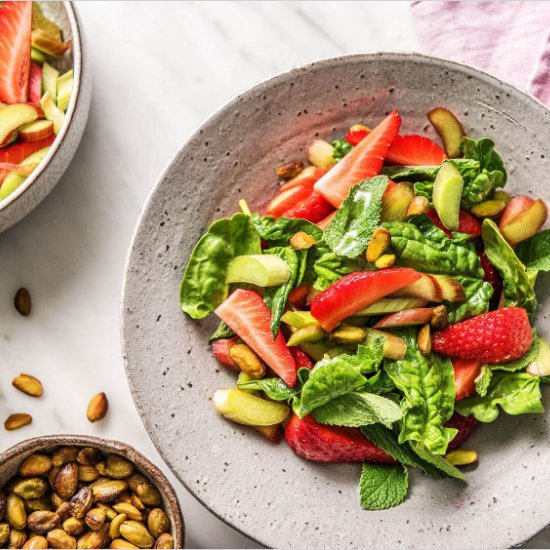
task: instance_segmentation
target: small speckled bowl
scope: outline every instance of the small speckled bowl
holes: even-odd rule
[[[266,546],[292,548],[505,548],[522,543],[550,522],[550,455],[548,414],[515,416],[501,415],[497,423],[480,426],[467,445],[479,452],[479,466],[467,473],[467,484],[450,479],[436,480],[412,471],[410,495],[401,506],[378,512],[360,510],[358,494],[360,464],[320,464],[299,459],[284,443],[275,446],[252,431],[222,419],[214,410],[210,399],[216,389],[235,386],[235,377],[217,365],[206,342],[218,320],[195,321],[182,314],[179,304],[179,290],[183,269],[196,242],[213,220],[238,210],[237,199],[245,197],[253,210],[265,204],[276,188],[275,166],[286,160],[303,159],[306,145],[317,136],[329,139],[343,136],[351,124],[362,123],[372,127],[395,107],[403,117],[402,134],[419,133],[437,139],[425,116],[429,109],[443,104],[455,112],[471,137],[493,136],[509,172],[508,191],[550,199],[550,190],[545,175],[549,172],[550,111],[537,100],[485,73],[457,63],[416,54],[384,53],[323,60],[278,76],[241,94],[208,119],[179,151],[160,178],[145,207],[128,258],[122,308],[122,338],[127,372],[134,399],[153,441],[174,473],[204,504],[226,522]],[[536,325],[542,337],[550,337],[547,315],[550,297],[549,278],[541,277],[537,287],[540,307]]]
[[[174,539],[175,548],[184,548],[184,521],[176,494],[171,484],[161,471],[143,455],[129,445],[118,441],[83,435],[51,435],[24,440],[0,454],[0,488],[4,485],[9,479],[17,473],[18,468],[22,461],[32,454],[39,452],[50,452],[60,446],[95,447],[106,453],[116,453],[121,455],[133,462],[137,470],[151,481],[159,490],[162,496],[163,506],[170,520],[171,526],[171,532]]]
[[[51,63],[63,71],[73,68],[74,72],[73,90],[63,125],[45,158],[20,187],[0,202],[0,232],[4,231],[20,220],[30,212],[44,199],[57,183],[67,168],[77,149],[86,125],[91,99],[91,70],[85,50],[84,37],[74,4],[70,2],[54,1],[56,2],[40,2],[45,15],[55,22],[61,27],[65,39],[72,39],[72,49],[62,58]]]

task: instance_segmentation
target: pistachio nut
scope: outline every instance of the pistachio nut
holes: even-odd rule
[[[146,508],[142,501],[141,500],[135,493],[131,493],[130,498],[130,503],[134,506],[139,510],[144,511]]]
[[[16,430],[24,426],[28,425],[32,423],[32,416],[26,413],[13,413],[5,420],[4,425],[6,430],[11,431]]]
[[[78,477],[79,481],[84,482],[92,482],[97,480],[101,476],[95,466],[91,465],[79,465],[78,470]]]
[[[55,512],[59,517],[61,522],[65,521],[67,519],[72,515],[70,503],[66,501],[65,501],[57,508]]]
[[[57,495],[63,499],[69,499],[73,496],[77,489],[78,483],[78,466],[76,462],[67,462],[61,466],[55,477],[53,484],[53,489]]]
[[[117,538],[118,539],[113,539],[110,546],[110,549],[137,549],[138,547],[131,543],[123,539]]]
[[[16,494],[21,497],[25,499],[31,499],[38,498],[42,497],[45,493],[48,487],[47,482],[37,476],[32,478],[22,479],[16,483],[12,490]]]
[[[159,537],[163,532],[167,532],[170,527],[170,522],[167,516],[163,510],[159,508],[153,508],[149,513],[147,519],[147,526],[149,531],[155,539]]]
[[[19,467],[19,475],[26,478],[29,477],[42,476],[49,472],[52,466],[52,460],[48,455],[37,453],[26,458]]]
[[[94,501],[104,503],[113,502],[127,489],[128,485],[125,481],[121,480],[101,479],[91,485]]]
[[[76,456],[77,462],[82,465],[94,465],[103,460],[103,453],[98,449],[94,447],[84,447],[79,450]]]
[[[54,492],[50,495],[50,500],[52,504],[55,509],[59,508],[59,506],[61,506],[65,500],[60,497]]]
[[[101,476],[107,476],[106,466],[104,461],[102,461],[95,464],[95,466]]]
[[[146,506],[160,506],[162,499],[160,493],[156,487],[146,478],[140,474],[134,474],[127,479],[128,484]]]
[[[127,520],[120,525],[120,532],[123,538],[141,548],[152,548],[154,544],[154,539],[145,527],[143,523],[132,520]]]
[[[38,397],[42,396],[43,392],[43,388],[41,382],[35,377],[31,375],[22,373],[16,377],[12,380],[12,384],[15,388],[28,395],[34,397]]]
[[[54,529],[47,534],[47,542],[51,548],[60,549],[74,549],[78,546],[75,538],[67,533],[62,529]]]
[[[33,535],[27,540],[23,546],[23,549],[48,549],[48,540],[44,536],[38,535]]]
[[[99,508],[91,508],[87,513],[85,517],[85,522],[88,527],[93,531],[97,531],[104,525],[106,520],[106,516],[105,511]]]
[[[117,500],[117,502],[122,502],[130,504],[132,504],[132,500],[131,495],[133,493],[127,492],[122,493],[120,496]]]
[[[154,546],[155,549],[174,549],[174,541],[173,536],[169,533],[165,532],[160,535],[156,540]]]
[[[107,520],[108,521],[112,521],[118,514],[119,513],[110,506],[102,503],[97,503],[96,507],[102,509],[105,513]]]
[[[23,547],[28,538],[26,531],[14,528],[13,527],[10,531],[8,547],[12,549],[19,549]]]
[[[55,512],[47,511],[37,511],[29,514],[27,521],[28,528],[35,533],[40,534],[45,534],[59,526],[61,522],[60,517]]]
[[[130,520],[141,521],[144,519],[141,511],[131,504],[123,502],[113,504],[113,508],[120,514],[125,514]]]
[[[97,531],[89,531],[83,535],[79,538],[77,544],[77,548],[82,549],[91,549],[106,548],[109,543],[108,525],[104,525]]]
[[[284,179],[291,179],[298,175],[303,169],[303,162],[297,160],[287,162],[276,167],[276,174],[279,178]]]
[[[70,502],[70,507],[71,513],[75,518],[79,519],[83,519],[92,506],[93,502],[93,497],[92,488],[85,486],[80,489],[72,498]]]
[[[87,417],[90,422],[96,422],[104,418],[107,413],[108,409],[108,401],[105,393],[101,392],[93,396],[90,401],[88,405],[87,412]]]
[[[4,519],[6,511],[7,503],[7,497],[5,492],[4,491],[0,491],[0,522]]]
[[[27,520],[27,515],[23,499],[17,495],[10,493],[7,498],[6,514],[6,518],[11,527],[17,530],[25,529]],[[24,544],[24,542],[20,545]]]
[[[124,479],[130,476],[134,472],[134,467],[132,463],[128,460],[120,455],[116,454],[111,454],[107,456],[106,465],[106,472],[109,477],[116,479]]]
[[[70,517],[63,522],[62,526],[64,531],[70,535],[74,537],[81,535],[85,531],[86,527],[84,520],[75,518],[76,517]]]
[[[40,511],[44,510],[51,511],[52,507],[50,499],[45,495],[41,497],[36,499],[25,499],[25,505],[27,512],[31,513],[35,511]]]
[[[10,526],[7,522],[4,522],[0,523],[0,547],[5,547],[8,542],[10,534]]]
[[[53,484],[55,480],[55,478],[60,469],[60,466],[52,466],[52,467],[48,473],[47,477],[49,485],[53,490]]]
[[[77,453],[79,449],[75,447],[64,446],[57,449],[53,452],[52,457],[52,462],[53,466],[61,466],[68,462],[75,462]]]
[[[31,311],[31,298],[28,289],[24,288],[19,288],[16,293],[14,297],[14,306],[17,311],[23,316],[28,316]]]
[[[109,528],[109,534],[110,538],[115,539],[120,537],[120,525],[129,518],[125,514],[121,513],[116,516],[111,522]]]

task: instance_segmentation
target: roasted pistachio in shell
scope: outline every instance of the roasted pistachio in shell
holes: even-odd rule
[[[105,511],[99,508],[93,508],[88,511],[85,517],[85,523],[90,529],[94,531],[98,531],[104,525],[106,520],[106,516]]]
[[[120,455],[116,454],[111,454],[107,457],[106,464],[106,472],[109,477],[117,479],[124,479],[130,476],[134,472],[134,467],[132,463],[128,460]]]
[[[96,549],[99,548],[106,548],[109,543],[108,527],[106,524],[97,531],[90,531],[81,536],[78,540],[77,544],[77,548],[89,549],[92,548]]]
[[[52,462],[53,466],[61,466],[68,462],[75,462],[77,454],[79,450],[77,447],[64,446],[57,449],[53,452],[52,457]]]
[[[62,529],[54,529],[47,534],[47,541],[51,548],[60,549],[75,549],[77,546],[77,542],[75,538],[67,533]]]
[[[69,518],[72,514],[71,513],[71,507],[69,502],[65,501],[57,508],[55,512],[60,518],[62,522]]]
[[[78,470],[78,477],[79,481],[89,483],[97,480],[101,476],[95,466],[91,465],[79,465]]]
[[[147,526],[149,530],[153,537],[157,538],[164,532],[168,532],[170,527],[170,522],[167,515],[162,509],[158,508],[153,508],[149,513],[147,519]]]
[[[47,454],[36,453],[26,458],[19,467],[19,475],[22,477],[29,477],[42,476],[49,472],[52,467],[52,460]]]
[[[79,450],[76,456],[77,462],[82,465],[94,465],[103,460],[103,453],[98,449],[94,447],[84,447]]]
[[[7,498],[6,518],[8,522],[13,529],[20,530],[25,529],[27,521],[27,515],[23,499],[14,493],[10,493]]]
[[[156,487],[146,478],[140,474],[135,474],[126,479],[128,484],[146,506],[160,506],[162,499],[160,493]]]
[[[16,483],[12,490],[16,494],[24,499],[33,499],[42,497],[45,493],[49,485],[42,479],[38,477],[34,477],[32,478],[22,479]]]
[[[24,549],[47,549],[49,546],[46,537],[39,535],[33,535],[27,540],[23,546]]]
[[[148,531],[144,524],[140,522],[132,520],[127,520],[120,525],[120,532],[123,538],[141,548],[152,548],[154,544],[154,539]]]
[[[92,490],[89,486],[85,486],[80,489],[72,498],[70,502],[70,507],[71,513],[75,518],[80,519],[84,518],[87,513],[91,508],[93,504],[93,495]]]
[[[155,542],[154,547],[156,549],[174,549],[174,540],[171,534],[166,532],[160,535]]]
[[[45,511],[37,511],[29,515],[27,521],[28,528],[35,533],[40,534],[45,534],[59,526],[61,522],[60,517],[55,512]]]
[[[123,502],[113,504],[113,508],[120,514],[125,514],[130,520],[141,521],[143,520],[143,516],[140,510],[131,504]]]
[[[23,547],[28,538],[26,531],[13,528],[10,530],[9,541],[9,548],[19,549]]]
[[[93,497],[95,502],[107,503],[115,501],[127,489],[128,485],[125,481],[121,480],[101,479],[92,484]]]
[[[56,475],[53,484],[53,488],[56,494],[63,499],[67,500],[71,498],[77,490],[78,482],[78,466],[76,462],[69,462],[62,465]]]
[[[64,531],[70,535],[76,537],[82,534],[86,529],[86,525],[83,519],[78,519],[74,517],[71,517],[64,521],[62,526]]]

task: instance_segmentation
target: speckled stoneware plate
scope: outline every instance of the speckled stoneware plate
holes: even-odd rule
[[[550,192],[545,175],[549,171],[550,111],[528,95],[484,73],[456,63],[414,54],[383,53],[326,60],[282,74],[240,95],[211,117],[176,154],[156,185],[139,222],[128,260],[122,309],[122,334],[126,367],[135,402],[154,443],[179,479],[211,510],[230,525],[266,546],[296,548],[504,548],[523,543],[550,522],[550,446],[548,442],[548,415],[503,417],[495,424],[481,427],[468,443],[480,453],[480,466],[469,472],[467,485],[453,480],[435,481],[415,472],[409,497],[402,506],[382,512],[361,511],[358,500],[359,465],[320,465],[297,458],[284,443],[275,446],[248,429],[225,421],[214,412],[210,398],[217,388],[234,386],[234,377],[218,367],[206,344],[217,320],[198,323],[184,317],[179,307],[178,294],[183,269],[195,242],[213,220],[236,210],[238,198],[245,196],[253,208],[263,205],[275,188],[274,166],[303,154],[305,144],[316,136],[341,136],[352,123],[375,124],[394,107],[404,116],[403,132],[433,134],[424,115],[432,107],[445,104],[458,114],[470,136],[493,136],[509,170],[509,189],[550,200]],[[543,336],[550,337],[548,318],[541,310],[537,324]],[[546,311],[548,287],[538,286],[542,310]]]

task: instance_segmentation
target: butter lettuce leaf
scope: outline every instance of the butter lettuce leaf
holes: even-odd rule
[[[404,338],[408,348],[405,357],[400,360],[385,360],[384,368],[396,386],[404,395],[402,403],[403,415],[399,442],[415,442],[435,454],[445,454],[448,444],[456,434],[456,430],[443,426],[452,415],[454,410],[455,392],[454,371],[450,360],[432,353],[425,357],[417,347],[416,332],[413,328],[399,331],[399,335]]]
[[[491,220],[485,219],[482,226],[482,236],[486,254],[490,261],[502,276],[504,288],[506,306],[516,306],[525,308],[529,314],[533,314],[536,307],[536,298],[533,285],[523,265],[513,250],[501,234],[495,223]]]
[[[472,397],[457,402],[456,411],[464,416],[472,415],[481,422],[492,422],[499,417],[499,407],[508,414],[514,415],[545,412],[541,400],[540,379],[530,374],[521,372],[511,373],[495,372],[486,395],[482,397]]]
[[[180,291],[180,303],[183,311],[195,319],[202,319],[209,315],[219,305],[224,301],[228,294],[229,286],[226,282],[226,272],[230,261],[236,256],[261,253],[261,244],[260,237],[251,221],[250,217],[244,214],[238,213],[231,218],[223,218],[213,223],[205,234],[199,240],[192,252],[183,276]]]
[[[399,464],[389,465],[369,463],[365,463],[362,467],[359,490],[360,494],[360,504],[363,509],[372,510],[382,510],[394,507],[402,503],[406,497],[408,490],[408,472],[406,468]]]
[[[547,229],[518,244],[515,250],[516,254],[519,259],[525,266],[527,271],[542,271],[546,272],[550,271],[550,229]]]
[[[352,188],[327,228],[324,235],[324,240],[335,255],[353,259],[360,255],[366,250],[375,229],[379,226],[382,209],[382,197],[387,187],[388,181],[387,176],[377,176],[363,181]]]
[[[485,313],[489,310],[490,301],[493,295],[493,288],[490,283],[483,281],[483,279],[455,276],[454,278],[463,286],[465,294],[465,301],[460,303],[454,303],[447,306],[449,321],[451,324]]]

